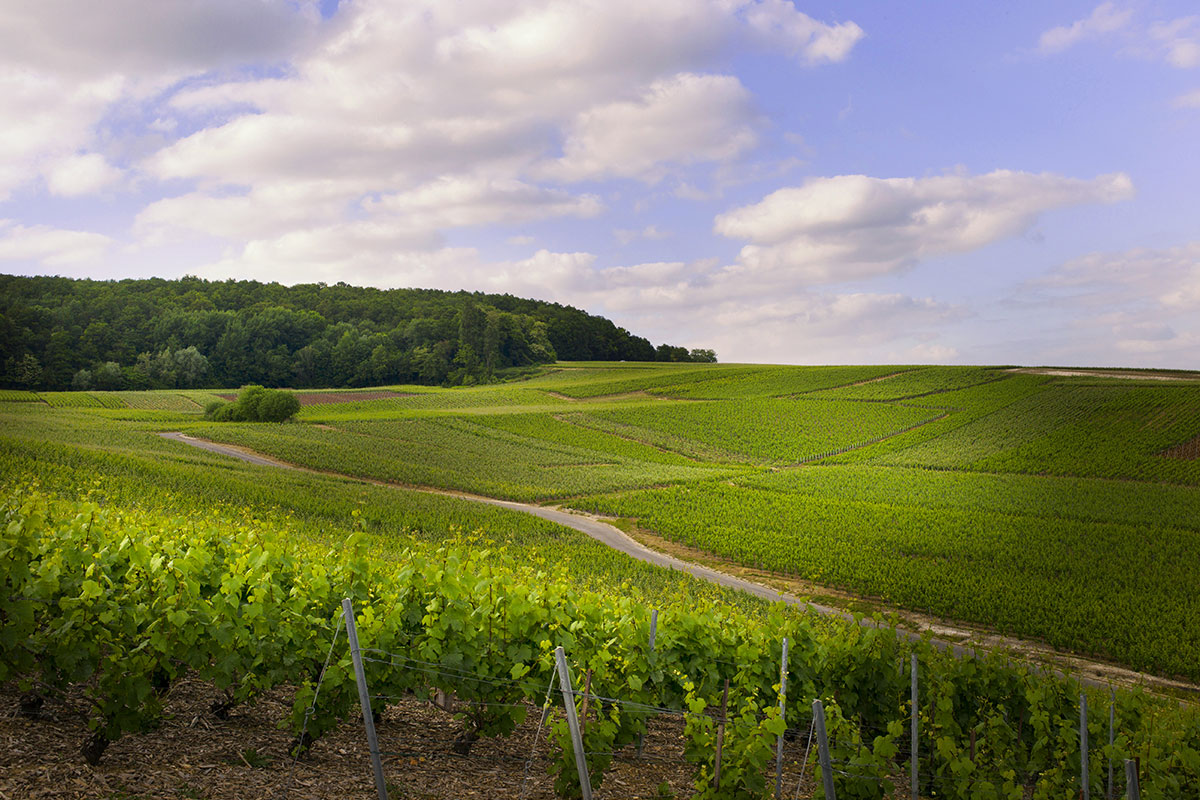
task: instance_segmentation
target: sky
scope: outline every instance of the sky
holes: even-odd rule
[[[716,350],[721,361],[769,363],[945,363],[1200,368],[1200,6],[1192,0],[1014,1],[770,0],[170,0],[39,0],[0,8],[0,273],[107,279],[156,276],[475,290],[551,300],[603,315],[650,341]]]

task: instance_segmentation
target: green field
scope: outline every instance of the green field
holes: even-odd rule
[[[868,602],[973,624],[1152,673],[1200,683],[1200,460],[1179,456],[1200,434],[1200,375],[1173,382],[1027,374],[980,367],[785,367],[564,363],[526,381],[468,388],[382,387],[403,396],[308,405],[293,423],[206,423],[199,411],[212,392],[41,393],[38,403],[22,393],[0,394],[0,469],[5,486],[144,514],[202,516],[206,525],[264,526],[273,540],[329,549],[355,530],[367,535],[373,554],[390,563],[449,543],[464,562],[498,549],[520,584],[541,570],[601,596],[600,604],[632,599],[638,620],[650,606],[677,609],[686,628],[688,608],[737,609],[739,637],[775,612],[753,598],[629,560],[580,534],[518,512],[413,490],[422,487],[562,505],[630,520],[641,529],[713,556],[858,596]],[[893,720],[903,686],[877,675],[835,688],[847,711],[877,727]],[[323,474],[251,465],[159,437],[167,430],[250,448]],[[965,703],[980,702],[1007,720],[1004,668],[977,685],[949,661],[939,667]],[[812,622],[815,652],[851,635],[840,622]],[[861,654],[864,671],[901,657],[891,641]],[[809,686],[835,685],[830,662],[819,660]],[[653,702],[682,702],[683,686],[662,684]],[[681,664],[718,645],[696,641],[677,652]],[[862,692],[877,694],[883,706],[864,704]],[[854,661],[855,643],[836,657]],[[961,719],[954,737],[968,736]]]

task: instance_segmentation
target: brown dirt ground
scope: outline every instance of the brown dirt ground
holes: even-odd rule
[[[1200,436],[1189,441],[1164,450],[1160,455],[1166,457],[1187,460],[1195,460],[1200,458]]]
[[[160,728],[140,735],[128,735],[110,745],[98,767],[87,766],[79,751],[88,734],[80,713],[86,706],[78,695],[47,702],[36,719],[23,718],[18,711],[19,694],[12,685],[0,687],[0,800],[44,800],[202,798],[206,800],[237,800],[265,797],[311,800],[376,797],[361,719],[345,722],[315,743],[309,756],[295,763],[286,753],[293,736],[279,727],[290,711],[291,691],[274,690],[253,706],[235,708],[223,722],[208,711],[216,692],[204,682],[184,679],[171,688]],[[395,798],[524,798],[544,800],[555,797],[546,756],[553,746],[543,727],[535,757],[525,774],[540,716],[535,710],[510,738],[478,740],[467,757],[453,755],[449,748],[460,728],[451,715],[412,697],[388,708],[377,728],[382,752],[401,751],[384,757],[384,772]],[[594,796],[599,800],[611,798],[660,798],[660,784],[667,783],[673,797],[690,797],[694,770],[683,756],[682,720],[668,717],[652,720],[642,759],[630,747],[618,754]],[[787,743],[785,779],[791,797],[797,784],[805,740]],[[812,775],[805,775],[801,796],[811,796]]]
[[[384,390],[367,392],[293,392],[302,406],[363,401],[378,399],[409,397],[414,395]],[[238,399],[236,393],[220,393],[215,396],[231,401]]]

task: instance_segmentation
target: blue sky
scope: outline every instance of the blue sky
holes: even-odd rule
[[[0,272],[98,278],[204,276],[495,291],[559,301],[599,313],[652,340],[716,349],[722,360],[788,363],[993,363],[1200,368],[1200,7],[1184,0],[1089,2],[791,2],[787,0],[424,2],[389,0],[113,0],[104,4],[43,0],[0,11]]]

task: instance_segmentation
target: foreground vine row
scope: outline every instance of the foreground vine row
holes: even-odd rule
[[[901,669],[911,647],[892,632],[808,617],[780,606],[763,615],[685,599],[661,611],[655,649],[648,648],[649,608],[626,595],[578,590],[565,570],[526,568],[475,540],[448,547],[414,545],[385,560],[371,555],[372,535],[348,528],[343,546],[309,545],[288,522],[209,513],[175,514],[60,498],[25,484],[3,496],[0,553],[0,679],[42,696],[71,690],[84,692],[93,708],[85,757],[98,762],[110,741],[154,726],[164,690],[185,675],[197,675],[215,686],[214,713],[223,713],[275,686],[296,686],[291,726],[302,751],[352,712],[357,696],[348,652],[337,647],[324,677],[342,597],[353,599],[362,646],[381,655],[367,662],[367,679],[376,698],[448,692],[463,700],[463,739],[506,735],[520,722],[529,703],[540,705],[553,675],[553,648],[564,647],[578,676],[591,669],[591,693],[614,701],[594,704],[584,743],[594,784],[601,784],[612,752],[634,741],[654,709],[686,710],[699,796],[758,797],[770,789],[762,768],[774,737],[785,729],[805,730],[811,698],[827,700],[835,757],[855,768],[838,777],[838,797],[880,797],[889,791],[889,776],[904,773],[908,678]],[[957,661],[918,644],[924,689],[919,709],[929,789],[945,797],[1064,797],[1079,792],[1078,687],[996,661]],[[1091,790],[1102,791],[1104,758],[1139,758],[1146,797],[1188,797],[1200,780],[1200,716],[1140,694],[1117,699],[1117,740],[1106,746],[1107,698],[1094,697]],[[738,778],[711,789],[713,725],[705,712],[717,706],[726,679],[730,681],[731,718],[722,770]],[[561,795],[578,793],[570,743],[560,723],[553,769]],[[787,713],[777,713],[781,639],[789,638]]]

